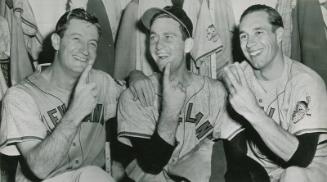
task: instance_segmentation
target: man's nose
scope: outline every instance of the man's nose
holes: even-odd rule
[[[156,49],[161,49],[163,47],[164,43],[163,39],[160,37],[158,37],[156,44]]]
[[[88,49],[88,45],[86,44],[82,44],[80,50],[83,54],[83,55],[87,56],[89,53]]]
[[[256,44],[256,42],[255,37],[251,36],[249,36],[246,46],[248,47],[246,48],[250,48]]]

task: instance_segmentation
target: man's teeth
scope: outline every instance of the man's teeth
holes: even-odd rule
[[[74,58],[79,60],[82,61],[88,61],[86,60],[88,59],[84,58],[78,56],[74,56]]]
[[[255,51],[250,52],[251,57],[252,56],[255,56],[259,54],[261,51],[259,50]]]
[[[158,55],[159,59],[164,59],[168,57],[169,56],[159,56]]]

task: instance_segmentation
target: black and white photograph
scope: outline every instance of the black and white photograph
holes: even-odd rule
[[[327,182],[327,0],[0,0],[0,182]]]

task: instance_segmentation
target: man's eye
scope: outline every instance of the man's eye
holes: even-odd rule
[[[168,40],[170,40],[174,38],[174,36],[172,35],[165,35],[165,38]]]
[[[97,43],[90,43],[90,46],[94,48],[97,48]]]
[[[243,34],[240,35],[240,40],[246,40],[247,39],[247,35]]]
[[[263,31],[256,31],[255,33],[256,35],[260,35],[263,34]]]
[[[150,37],[150,41],[155,41],[156,40],[156,36],[155,35],[151,35]]]

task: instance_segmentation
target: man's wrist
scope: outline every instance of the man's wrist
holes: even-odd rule
[[[78,114],[77,116],[68,111],[67,111],[61,121],[62,122],[68,123],[68,124],[72,126],[70,127],[78,127],[80,125],[82,118],[78,117],[80,116]]]
[[[255,124],[262,121],[263,120],[268,117],[267,115],[262,108],[258,107],[254,109],[253,112],[251,112],[244,116],[251,124]]]
[[[165,120],[172,121],[177,120],[180,114],[180,111],[175,110],[171,109],[163,109],[161,113],[161,118]]]

